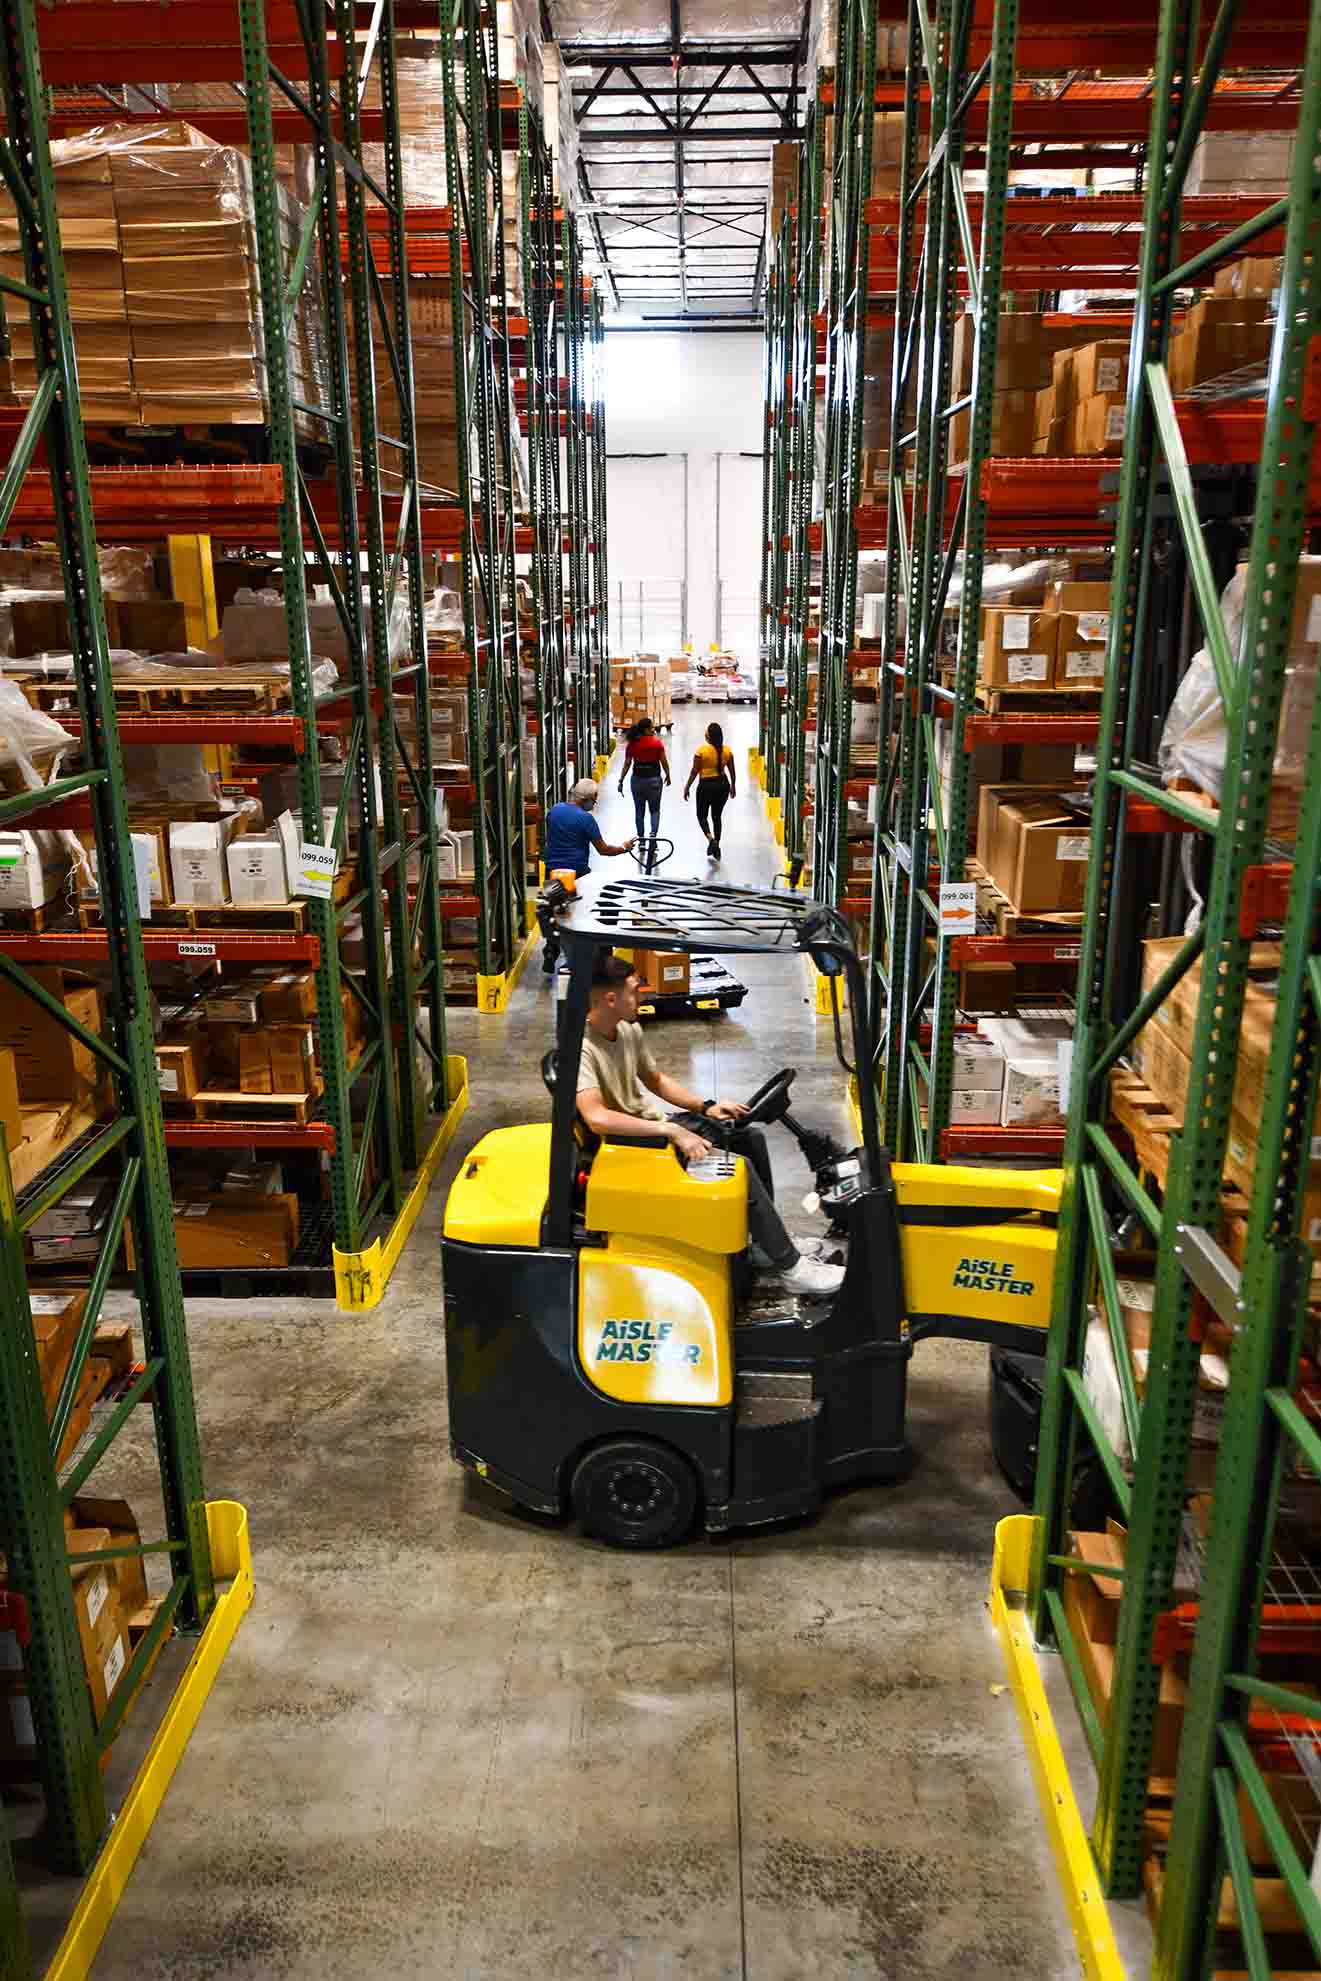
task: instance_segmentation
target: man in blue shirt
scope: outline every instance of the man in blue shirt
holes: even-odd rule
[[[630,851],[636,841],[631,837],[618,846],[606,842],[593,815],[598,793],[598,784],[588,777],[575,782],[568,800],[552,806],[547,814],[543,861],[547,875],[558,869],[570,869],[580,878],[588,873],[592,848],[604,856],[616,856]],[[542,968],[548,974],[554,969],[558,956],[558,945],[548,935],[544,947]]]

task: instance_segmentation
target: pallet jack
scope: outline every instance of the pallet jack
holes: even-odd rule
[[[553,1516],[573,1512],[588,1533],[635,1549],[673,1545],[699,1520],[712,1533],[811,1512],[837,1483],[902,1475],[912,1460],[905,1432],[908,1363],[919,1340],[940,1335],[1040,1353],[1049,1321],[1061,1174],[894,1163],[879,1142],[864,975],[844,918],[799,893],[717,887],[652,877],[621,881],[595,877],[550,909],[569,970],[556,1054],[547,1056],[552,1120],[488,1132],[465,1159],[447,1199],[442,1246],[452,1454],[522,1505]],[[646,1137],[595,1144],[575,1114],[576,1078],[597,954],[612,949],[665,948],[778,958],[797,971],[804,956],[845,989],[857,1069],[863,1143],[848,1151],[790,1121],[814,1169],[820,1206],[847,1249],[844,1282],[824,1303],[786,1296],[758,1281],[749,1264],[744,1160],[723,1150],[685,1170],[669,1141]],[[751,1097],[747,1122],[786,1120],[795,1070],[782,1068]]]

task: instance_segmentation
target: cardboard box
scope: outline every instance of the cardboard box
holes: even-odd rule
[[[1110,585],[1102,581],[1066,580],[1051,585],[1049,598],[1060,619],[1057,655],[1056,682],[1059,687],[1097,685],[1103,680],[1110,622]]]
[[[1018,1124],[1053,1125],[1063,1119],[1059,1086],[1059,1062],[1057,1052],[1052,1048],[1049,1052],[1013,1051],[1006,1053],[1001,1115],[1001,1124],[1007,1126]]]
[[[1119,1608],[1123,1585],[1121,1579],[1104,1575],[1106,1568],[1123,1569],[1125,1554],[1125,1536],[1112,1522],[1107,1533],[1075,1532],[1070,1535],[1070,1553],[1096,1565],[1097,1573],[1071,1575],[1069,1579],[1078,1583],[1076,1606],[1081,1626],[1094,1643],[1112,1645],[1116,1643]]]
[[[243,1029],[238,1032],[238,1053],[239,1087],[242,1092],[257,1094],[269,1094],[273,1091],[268,1033],[262,1029]]]
[[[48,1421],[52,1417],[70,1360],[87,1297],[86,1290],[47,1292],[33,1289],[29,1297],[40,1374]]]
[[[1122,453],[1126,426],[1126,401],[1123,395],[1097,393],[1076,403],[1072,415],[1071,452],[1079,457]]]
[[[1049,796],[1034,796],[1010,799],[1000,806],[991,852],[990,874],[1020,913],[1072,912],[1082,909],[1090,850],[1090,822],[1086,815]]]
[[[1213,287],[1215,294],[1244,299],[1260,299],[1265,301],[1270,314],[1276,314],[1278,292],[1282,275],[1282,257],[1245,257],[1223,264],[1216,271]]]
[[[1086,1628],[1087,1606],[1086,1592],[1074,1585],[1090,1581],[1088,1577],[1070,1573],[1064,1579],[1064,1607],[1090,1696],[1103,1727],[1107,1721],[1114,1684],[1116,1653],[1114,1645],[1090,1638]],[[1186,1700],[1186,1683],[1172,1664],[1162,1666],[1151,1765],[1153,1776],[1174,1777]]]
[[[1054,675],[1060,622],[1057,613],[1014,607],[984,607],[981,614],[977,680],[989,686],[1049,687]]]
[[[109,1535],[108,1546],[116,1548],[138,1547],[141,1542],[139,1525],[127,1501],[120,1498],[80,1494],[73,1502],[70,1510],[78,1527],[89,1526],[104,1529]],[[121,1609],[127,1618],[148,1602],[148,1592],[143,1559],[139,1556],[125,1556],[108,1565],[115,1583]]]
[[[296,1022],[316,1017],[316,977],[310,970],[298,971],[288,970],[263,983],[259,992],[260,1014],[263,1019],[278,1022]]]
[[[958,1088],[950,1095],[950,1123],[957,1126],[994,1126],[999,1124],[1002,1098],[1000,1089],[975,1090]]]
[[[226,1192],[216,1196],[183,1202],[175,1210],[176,1247],[182,1269],[200,1269],[238,1267],[262,1268],[288,1265],[297,1237],[297,1198],[290,1195],[246,1195]]]
[[[994,1095],[997,1105],[997,1114],[991,1119],[998,1119],[998,1105],[1004,1082],[1004,1053],[996,1041],[975,1033],[958,1033],[953,1041],[953,1090],[957,1093],[967,1091]]]
[[[1097,395],[1122,396],[1127,392],[1129,348],[1127,341],[1105,340],[1081,347],[1071,353],[1069,368],[1075,404]]]
[[[71,861],[57,832],[44,830],[0,831],[0,911],[39,908],[57,899],[67,884]]]
[[[315,1078],[315,1059],[312,1031],[306,1024],[275,1026],[266,1033],[269,1050],[270,1091],[277,1094],[305,1094],[312,1090]]]
[[[155,1055],[159,1086],[164,1102],[191,1100],[206,1083],[207,1073],[206,1043],[207,1037],[204,1028],[193,1027],[186,1038],[164,1038],[156,1044]]]
[[[23,1138],[23,1129],[15,1054],[9,1047],[0,1047],[0,1127],[3,1131],[6,1151],[15,1150]]]
[[[174,901],[182,905],[222,905],[228,900],[227,847],[239,828],[239,814],[234,814],[220,819],[172,821],[169,827],[170,864]]]
[[[236,904],[283,904],[288,902],[285,850],[277,834],[242,833],[225,848],[230,898]]]
[[[256,1025],[261,1017],[259,982],[250,978],[235,978],[226,980],[203,1000],[203,1015],[208,1025],[222,1031],[229,1026]]]
[[[690,988],[690,959],[687,952],[637,949],[634,953],[634,968],[640,980],[658,995],[686,995]]]
[[[0,982],[0,1044],[8,1047],[13,1055],[20,1096],[23,1102],[89,1101],[104,1078],[102,1065],[95,1054],[23,991],[7,982]],[[90,1032],[101,1032],[100,996],[94,986],[80,984],[59,966],[33,966],[28,974]]]

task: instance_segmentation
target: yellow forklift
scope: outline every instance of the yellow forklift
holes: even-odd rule
[[[542,1065],[552,1096],[551,1121],[491,1131],[471,1150],[450,1190],[444,1221],[443,1261],[451,1443],[454,1457],[524,1506],[557,1516],[573,1511],[584,1530],[616,1545],[652,1549],[680,1541],[698,1519],[712,1533],[809,1513],[834,1484],[901,1475],[911,1459],[905,1433],[908,1360],[924,1336],[958,1337],[1040,1354],[1049,1320],[1061,1173],[893,1163],[879,1142],[863,971],[843,917],[804,896],[667,880],[598,878],[556,896],[552,911],[569,970],[555,1049]],[[857,1069],[863,1145],[848,1151],[796,1121],[788,1108],[794,1069],[781,1069],[752,1096],[745,1124],[783,1122],[796,1134],[815,1174],[818,1199],[847,1253],[841,1288],[821,1303],[778,1294],[749,1267],[744,1159],[723,1150],[685,1169],[669,1141],[644,1136],[595,1144],[576,1114],[577,1072],[597,955],[614,947],[776,957],[799,977],[806,957],[846,995],[854,1049],[848,1066],[836,996],[836,1047],[845,1070]]]

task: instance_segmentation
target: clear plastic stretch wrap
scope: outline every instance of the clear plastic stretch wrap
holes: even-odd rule
[[[1321,556],[1303,556],[1300,563],[1267,827],[1275,839],[1293,839],[1307,763],[1306,753],[1317,689],[1318,662],[1321,657]],[[1225,711],[1210,654],[1204,647],[1194,655],[1171,704],[1159,745],[1159,765],[1166,784],[1185,779],[1218,801],[1223,785],[1228,739]],[[1243,611],[1246,589],[1246,567],[1241,566],[1222,594],[1221,605],[1235,666],[1243,665]]]

